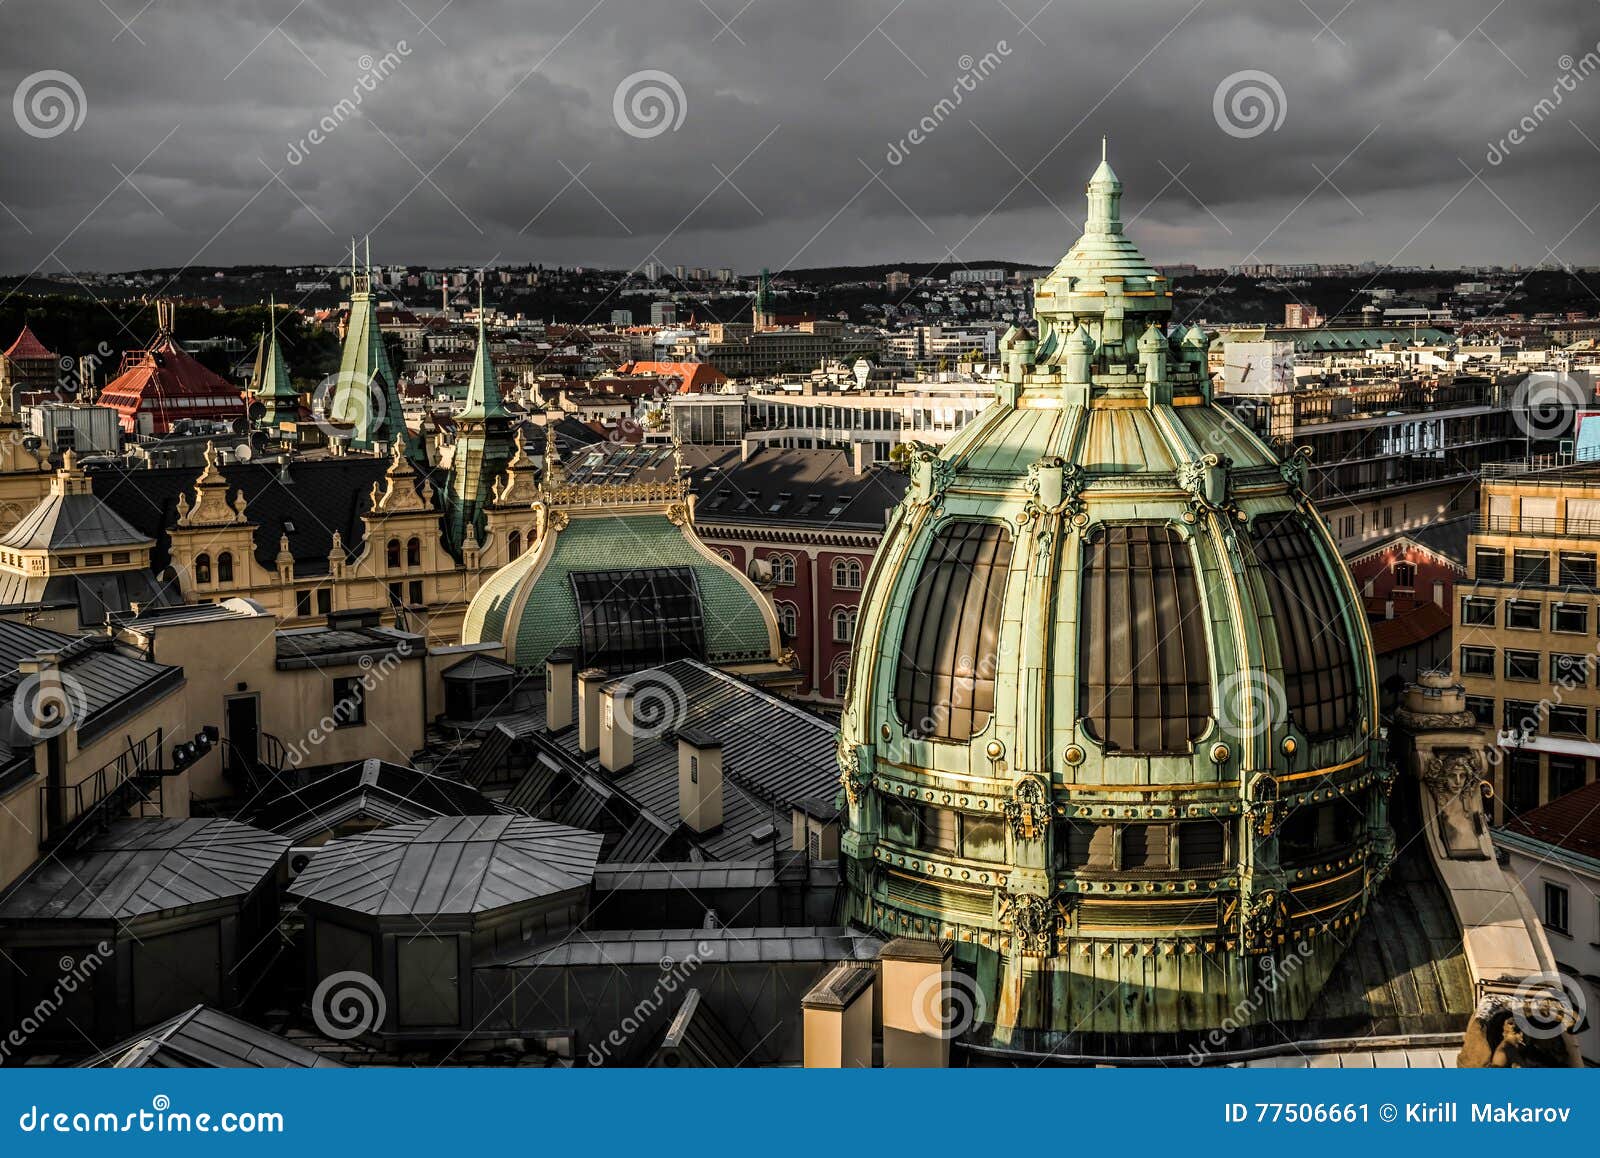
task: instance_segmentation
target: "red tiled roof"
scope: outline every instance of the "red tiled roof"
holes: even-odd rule
[[[204,366],[174,341],[170,335],[162,334],[149,349],[125,354],[121,373],[100,392],[99,403],[116,408],[125,431],[138,431],[137,414],[149,414],[151,433],[169,434],[173,423],[184,418],[233,420],[245,416],[245,404],[240,390]]]
[[[6,351],[4,357],[25,360],[54,360],[57,356],[45,347],[34,334],[29,326],[25,325],[18,336]]]
[[[680,393],[693,393],[728,380],[726,375],[708,363],[684,362],[639,361],[625,364],[618,369],[620,374],[651,375],[678,380]]]
[[[1510,819],[1505,826],[1508,831],[1518,833],[1593,859],[1600,859],[1600,780]]]
[[[1398,617],[1373,623],[1371,631],[1376,654],[1383,655],[1420,643],[1450,628],[1451,618],[1449,612],[1432,602],[1427,602]]]

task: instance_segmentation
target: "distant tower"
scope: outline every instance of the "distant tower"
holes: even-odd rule
[[[446,499],[446,534],[449,547],[459,555],[469,532],[478,543],[484,542],[486,527],[485,508],[493,501],[495,485],[515,451],[512,417],[501,399],[485,326],[482,289],[480,284],[477,347],[465,409],[457,416],[458,432]]]
[[[776,321],[771,308],[771,297],[769,273],[765,266],[761,271],[754,303],[752,320],[754,329],[763,330],[775,328]]]
[[[353,450],[374,450],[381,444],[392,445],[406,433],[403,411],[397,388],[397,377],[386,352],[378,320],[375,296],[372,292],[370,259],[358,268],[352,243],[352,289],[349,318],[339,369],[328,407],[330,420],[351,427],[348,445]],[[407,454],[420,469],[427,469],[426,452],[420,439],[408,442]]]

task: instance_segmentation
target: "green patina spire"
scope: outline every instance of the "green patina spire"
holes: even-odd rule
[[[275,298],[269,298],[269,327],[262,341],[261,355],[258,360],[253,388],[254,398],[265,407],[258,424],[266,430],[276,430],[282,421],[295,421],[298,416],[298,394],[292,386],[287,366],[277,339]]]
[[[479,544],[485,540],[487,507],[493,500],[494,485],[515,452],[511,415],[504,405],[498,388],[497,373],[491,359],[481,284],[479,292],[478,342],[465,409],[457,415],[458,429],[446,498],[446,534],[451,550],[460,555],[469,527]]]
[[[387,355],[377,316],[376,297],[372,294],[370,264],[357,268],[352,241],[352,289],[349,319],[339,369],[329,407],[329,417],[336,423],[350,426],[349,448],[356,450],[374,450],[382,443],[392,444],[406,434],[404,415],[397,388],[397,376]],[[407,454],[420,469],[427,469],[426,453],[419,440],[408,443]]]

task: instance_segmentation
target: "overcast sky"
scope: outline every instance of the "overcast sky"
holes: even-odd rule
[[[0,271],[334,262],[351,234],[371,233],[374,261],[474,265],[495,261],[634,266],[646,260],[748,270],[886,261],[999,258],[1053,264],[1079,232],[1084,185],[1107,133],[1133,236],[1156,262],[1355,261],[1431,264],[1600,262],[1600,68],[1595,71],[1600,9],[1595,0],[988,0],[134,0],[6,0],[0,7],[0,93],[12,94],[12,117],[0,116]]]

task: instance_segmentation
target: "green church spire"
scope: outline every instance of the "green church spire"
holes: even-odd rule
[[[265,430],[276,431],[281,421],[295,421],[298,417],[298,393],[291,384],[287,366],[277,339],[275,299],[269,298],[269,327],[263,337],[253,388],[254,398],[265,407],[259,423]]]
[[[492,502],[495,484],[515,452],[512,431],[512,416],[502,402],[486,329],[481,280],[479,289],[478,340],[466,408],[457,415],[458,428],[446,498],[446,539],[452,551],[459,555],[470,531],[479,544],[484,541],[486,530],[485,508]]]
[[[389,360],[377,316],[376,297],[372,292],[370,262],[358,268],[352,241],[352,288],[349,319],[339,368],[329,406],[329,416],[334,422],[351,426],[349,447],[356,450],[373,450],[381,443],[392,444],[405,434],[404,415],[397,388],[397,376]],[[408,456],[421,470],[427,467],[425,451],[419,441],[408,443]]]

